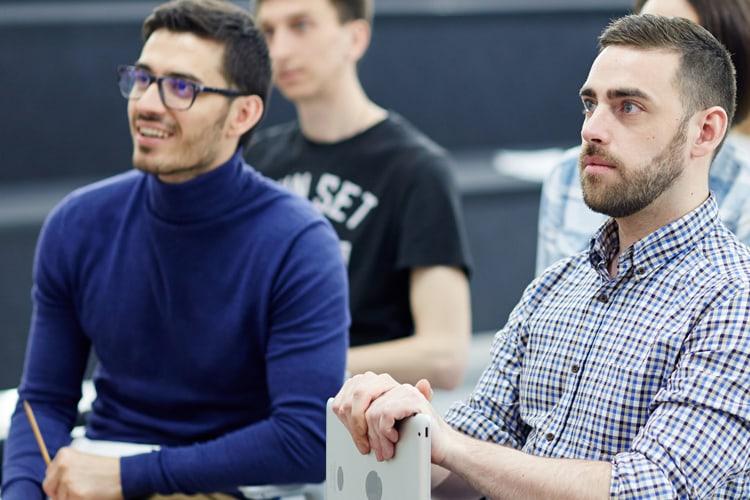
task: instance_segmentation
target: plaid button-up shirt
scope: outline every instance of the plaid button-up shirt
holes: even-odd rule
[[[544,182],[541,198],[538,231],[536,274],[540,275],[546,268],[562,258],[569,257],[587,248],[592,235],[606,220],[606,216],[592,211],[584,202],[579,178],[578,159],[581,147],[569,149]],[[731,135],[713,161],[709,175],[709,183],[719,205],[719,216],[726,226],[744,243],[750,245],[750,150],[747,139]]]
[[[530,284],[505,327],[496,334],[491,360],[470,397],[450,408],[446,418],[450,425],[470,436],[516,448],[538,456],[605,461],[612,463],[611,495],[620,498],[686,498],[705,497],[750,498],[750,252],[719,220],[714,196],[682,218],[663,227],[630,247],[620,257],[617,276],[611,279],[606,266],[619,250],[617,224],[610,220],[596,234],[588,251],[559,262]]]

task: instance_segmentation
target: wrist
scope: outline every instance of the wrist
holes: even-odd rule
[[[435,456],[435,464],[453,471],[453,465],[461,461],[465,451],[465,442],[466,436],[454,429],[445,422],[441,420],[439,424],[442,427],[440,428],[441,438],[439,454]]]

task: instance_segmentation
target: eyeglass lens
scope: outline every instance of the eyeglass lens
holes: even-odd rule
[[[131,66],[118,67],[119,79],[119,85],[121,93],[126,99],[136,100],[142,97],[152,82],[156,81],[163,104],[169,108],[181,110],[188,109],[193,103],[196,93],[196,88],[194,83],[182,78],[174,77],[156,77],[144,69]]]

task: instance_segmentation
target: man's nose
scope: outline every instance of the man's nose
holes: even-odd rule
[[[597,106],[584,120],[581,131],[581,135],[583,142],[590,143],[606,144],[610,142],[611,138],[611,118],[605,107],[601,106]]]
[[[159,86],[156,82],[152,82],[143,92],[141,96],[134,104],[137,111],[141,113],[161,113],[165,111],[165,107],[160,94]]]

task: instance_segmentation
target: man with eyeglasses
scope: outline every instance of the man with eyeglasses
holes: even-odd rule
[[[127,101],[135,170],[75,191],[51,212],[40,235],[34,269],[34,312],[19,399],[30,402],[53,460],[46,468],[23,411],[15,411],[5,451],[2,499],[111,499],[204,493],[213,498],[238,497],[239,485],[322,481],[324,474],[325,400],[339,389],[344,375],[348,320],[346,276],[335,232],[311,206],[253,171],[242,159],[242,149],[263,114],[271,74],[266,45],[247,11],[221,0],[176,0],[156,8],[144,23],[144,47],[135,65],[118,67],[119,88]],[[97,394],[86,427],[86,437],[69,444],[87,358],[92,348],[100,362],[93,376]]]

